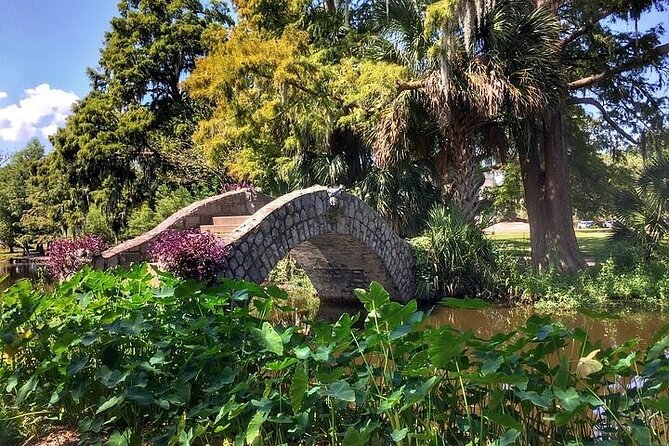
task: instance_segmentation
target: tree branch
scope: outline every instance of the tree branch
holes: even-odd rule
[[[596,74],[569,83],[567,87],[571,90],[574,90],[594,85],[604,80],[606,80],[618,74],[638,68],[642,67],[656,58],[669,54],[669,43],[667,43],[656,47],[646,53],[633,58],[622,64],[616,67],[610,68]]]
[[[416,80],[418,81],[400,82],[396,82],[396,87],[399,93],[400,92],[414,90],[418,90],[422,89],[426,87],[426,80]]]
[[[586,34],[593,28],[602,20],[608,17],[613,14],[613,11],[603,11],[598,15],[593,20],[589,22],[584,24],[575,30],[570,34],[564,37],[560,43],[560,46],[563,48],[573,41]]]
[[[576,105],[590,105],[595,107],[601,112],[603,119],[621,135],[629,141],[636,145],[640,143],[631,136],[631,135],[624,130],[611,118],[606,110],[601,103],[596,100],[592,98],[571,98],[570,103]]]

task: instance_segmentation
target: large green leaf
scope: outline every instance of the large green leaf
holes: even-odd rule
[[[356,289],[355,293],[362,303],[367,311],[370,318],[374,318],[379,317],[378,310],[390,302],[390,296],[380,283],[373,281],[370,285],[369,291],[361,289]]]
[[[257,340],[265,350],[272,352],[280,356],[283,356],[283,341],[281,337],[268,322],[263,322],[261,329],[254,328],[253,332]]]
[[[155,399],[151,393],[144,388],[138,387],[136,386],[131,388],[126,391],[126,397],[130,400],[134,401],[139,405],[147,405],[155,403]]]
[[[298,365],[294,374],[290,387],[290,395],[291,405],[294,413],[298,414],[301,405],[308,388],[308,376],[304,366]]]
[[[522,426],[520,422],[515,418],[507,413],[503,413],[489,412],[485,414],[488,419],[501,426],[519,431],[522,431]]]
[[[256,443],[260,436],[260,431],[262,424],[266,421],[267,417],[266,413],[262,411],[257,411],[254,415],[247,426],[245,438],[248,445],[252,445]]]
[[[467,340],[473,336],[469,331],[461,334],[452,332],[450,329],[443,329],[430,335],[428,351],[431,359],[434,366],[440,368],[446,368],[455,357],[463,353]]]
[[[339,400],[350,402],[355,402],[355,392],[353,388],[349,384],[349,383],[343,380],[338,380],[328,385],[323,391],[323,395]]]
[[[358,431],[352,427],[349,427],[346,432],[344,438],[342,442],[342,446],[366,446],[369,441],[370,434],[365,430]]]
[[[555,389],[554,392],[555,396],[558,398],[563,409],[569,412],[575,411],[581,404],[581,399],[577,391],[572,387],[565,389]]]
[[[415,389],[405,390],[404,394],[405,398],[405,403],[399,411],[402,412],[411,406],[420,402],[424,400],[431,388],[434,386],[438,379],[436,376],[433,376]]]
[[[20,387],[18,391],[16,400],[16,404],[20,404],[36,389],[38,382],[38,376],[33,374],[26,383]]]
[[[101,405],[99,407],[96,412],[96,414],[99,414],[107,410],[116,406],[125,400],[123,395],[118,395],[112,397],[108,399]]]

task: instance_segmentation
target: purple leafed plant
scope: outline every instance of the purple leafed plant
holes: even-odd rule
[[[90,235],[75,239],[62,239],[51,242],[48,249],[47,271],[54,277],[61,280],[66,278],[86,265],[90,264],[95,257],[99,256],[106,247],[106,243],[101,237],[93,235]]]
[[[244,180],[240,183],[232,182],[224,184],[222,187],[222,192],[229,192],[244,189],[251,188],[255,188],[255,187],[252,182],[245,180]]]
[[[225,265],[228,248],[222,238],[210,233],[201,233],[196,229],[191,230],[173,231],[164,232],[150,248],[149,255],[152,261],[160,264],[167,270],[184,279],[212,280],[219,276]]]

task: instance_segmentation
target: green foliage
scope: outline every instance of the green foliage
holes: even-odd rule
[[[176,212],[194,202],[199,197],[192,194],[184,187],[179,187],[170,191],[165,186],[161,186],[157,192],[157,199],[154,210],[147,202],[132,212],[128,221],[128,228],[124,235],[129,238],[141,235],[152,229]]]
[[[524,211],[524,195],[521,172],[519,164],[515,162],[509,162],[502,167],[501,171],[504,176],[503,183],[484,190],[485,198],[491,201],[489,212],[491,212],[494,218],[500,221],[507,221],[517,219],[520,213]]]
[[[488,240],[480,229],[467,221],[455,209],[438,206],[431,210],[427,224],[428,228],[424,236],[412,240],[413,249],[416,266],[417,288],[417,296],[424,299],[447,296],[493,296],[498,294],[498,279],[500,270],[494,245]]]
[[[269,324],[263,317],[285,296],[273,289],[227,279],[214,288],[180,281],[142,266],[129,271],[83,271],[48,294],[39,294],[23,281],[2,295],[0,385],[6,389],[1,401],[3,412],[21,410],[24,425],[39,416],[78,424],[84,444],[98,444],[104,434],[112,444],[213,444],[226,440],[241,444],[421,444],[581,444],[598,441],[624,445],[666,443],[666,416],[669,328],[661,329],[646,351],[636,351],[634,341],[607,350],[590,343],[584,330],[571,330],[534,315],[516,332],[486,340],[445,327],[435,329],[424,326],[425,316],[413,301],[403,305],[392,301],[379,283],[355,292],[367,311],[366,319],[344,314],[335,324],[313,323],[308,332]]]
[[[610,149],[609,145],[596,135],[596,129],[602,125],[588,117],[582,109],[573,110],[567,121],[567,144],[569,152],[570,176],[573,210],[581,219],[592,220],[611,216],[614,212],[614,198],[617,189],[632,187],[634,180],[633,175],[634,169],[629,166],[629,162],[621,157],[615,161],[601,153]]]
[[[275,267],[270,273],[267,279],[269,283],[276,284],[288,292],[288,298],[286,304],[294,309],[296,313],[295,316],[303,316],[303,319],[313,319],[316,315],[319,308],[320,302],[317,291],[306,273],[291,256],[287,257],[279,261]]]
[[[118,236],[126,224],[131,211],[146,200],[153,201],[158,185],[218,181],[219,177],[202,166],[198,152],[189,141],[200,111],[181,87],[181,80],[195,68],[196,59],[204,55],[203,34],[230,22],[225,6],[218,2],[183,1],[177,0],[151,2],[119,1],[119,15],[111,20],[111,29],[105,36],[98,69],[89,71],[93,90],[75,106],[65,126],[52,137],[60,174],[65,177],[78,202],[75,207],[86,209],[93,203],[103,210],[114,235]]]
[[[31,179],[36,173],[40,162],[44,155],[44,147],[37,139],[33,139],[21,150],[13,154],[8,164],[0,169],[0,237],[0,242],[12,250],[16,245],[20,245],[26,254],[33,239],[22,224],[22,219],[25,213],[30,209],[28,185]]]
[[[655,158],[640,171],[635,183],[634,188],[621,190],[616,194],[614,207],[616,219],[615,238],[628,240],[645,247],[648,252],[666,254],[667,244],[667,238],[669,234],[669,158]]]
[[[537,308],[543,311],[565,311],[596,308],[607,310],[620,306],[664,309],[669,306],[669,263],[666,259],[658,260],[649,260],[644,249],[624,243],[616,243],[610,250],[610,257],[599,266],[582,272],[569,275],[559,273],[553,270],[538,273],[518,268],[510,268],[507,279],[509,292],[519,299],[534,303]]]

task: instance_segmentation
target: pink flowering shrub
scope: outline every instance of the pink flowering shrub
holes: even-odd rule
[[[107,245],[101,237],[93,235],[89,235],[75,239],[62,239],[51,242],[47,252],[48,258],[46,266],[48,273],[55,278],[61,280],[66,278],[86,265],[91,264],[95,257],[100,256]]]
[[[162,234],[156,242],[150,247],[149,254],[152,261],[160,264],[167,270],[184,279],[213,280],[221,274],[225,265],[228,248],[222,238],[210,233],[201,233],[196,230],[168,231]]]

